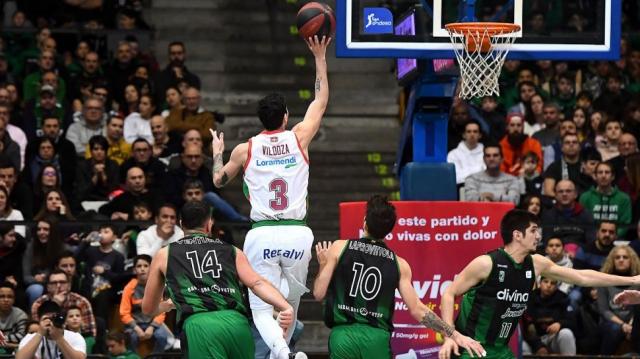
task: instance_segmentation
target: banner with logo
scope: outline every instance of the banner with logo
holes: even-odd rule
[[[386,238],[387,245],[408,262],[412,270],[412,283],[423,303],[439,314],[440,297],[456,276],[473,258],[499,247],[503,244],[499,231],[500,219],[514,205],[507,203],[439,202],[423,202],[404,201],[393,202],[397,212],[397,220],[394,229]],[[395,330],[392,335],[391,346],[396,359],[425,358],[437,358],[438,349],[443,340],[441,336],[419,324],[411,317],[397,290],[396,297],[394,321]],[[363,235],[362,228],[366,210],[366,202],[340,203],[340,238],[347,239],[359,238]],[[458,309],[459,298],[456,303],[456,314]]]

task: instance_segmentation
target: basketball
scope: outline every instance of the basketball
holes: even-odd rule
[[[327,4],[316,2],[310,2],[303,6],[297,13],[296,21],[299,35],[304,39],[317,35],[320,40],[323,36],[332,37],[334,33],[336,25],[335,17],[332,9]]]

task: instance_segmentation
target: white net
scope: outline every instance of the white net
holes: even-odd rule
[[[492,24],[474,23],[461,29],[457,26],[446,26],[459,64],[461,75],[461,82],[459,96],[462,99],[495,95],[499,95],[499,84],[498,80],[503,64],[512,44],[514,43],[519,27],[507,26],[490,26]]]

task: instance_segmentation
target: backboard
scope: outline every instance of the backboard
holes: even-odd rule
[[[476,0],[474,9],[475,21],[488,21],[509,22],[521,25],[521,29],[509,54],[508,59],[535,60],[541,59],[590,60],[611,60],[619,58],[621,29],[621,0]],[[337,25],[336,36],[337,57],[454,58],[452,47],[444,25],[448,23],[471,20],[465,8],[466,0],[338,0],[336,8]],[[406,21],[407,16],[414,16],[415,22],[414,34],[397,31],[398,21]]]

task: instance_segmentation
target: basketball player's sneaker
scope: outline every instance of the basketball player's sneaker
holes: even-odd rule
[[[296,352],[294,353],[289,353],[289,359],[308,359],[307,355],[305,353],[301,352]]]

